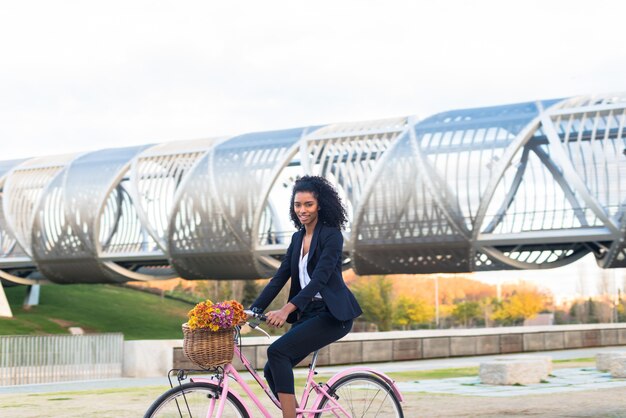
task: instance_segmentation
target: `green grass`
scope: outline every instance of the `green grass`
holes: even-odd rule
[[[409,371],[386,373],[395,380],[401,381],[437,379],[478,376],[479,371],[477,367],[468,367],[464,368],[453,368],[433,370]]]
[[[78,326],[91,333],[98,332],[122,332],[126,340],[145,339],[177,339],[182,338],[181,324],[186,321],[186,313],[193,305],[122,287],[111,285],[49,285],[41,286],[40,304],[26,311],[22,307],[26,290],[24,286],[4,288],[13,312],[14,318],[0,318],[0,335],[21,335],[66,334],[68,326]]]
[[[553,360],[553,363],[580,363],[595,362],[595,358],[577,358],[575,359],[569,359]]]
[[[454,368],[430,370],[394,372],[386,373],[395,380],[402,381],[437,379],[465,377],[471,377],[478,376],[479,372],[478,367],[469,367],[465,368]],[[593,362],[594,358],[579,358],[575,359],[554,360],[554,363],[578,363]]]

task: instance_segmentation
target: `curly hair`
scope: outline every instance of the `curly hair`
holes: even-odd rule
[[[307,176],[300,177],[294,184],[290,204],[290,217],[294,225],[299,229],[303,227],[296,214],[294,208],[294,204],[295,194],[299,192],[310,192],[317,199],[319,207],[318,218],[319,222],[325,225],[342,229],[345,225],[347,221],[347,213],[337,192],[328,180],[319,176]]]

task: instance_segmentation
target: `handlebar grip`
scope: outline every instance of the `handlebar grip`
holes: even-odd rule
[[[244,313],[250,317],[252,317],[258,319],[262,321],[266,321],[267,317],[266,318],[265,314],[259,313],[257,313],[251,310],[244,310]]]

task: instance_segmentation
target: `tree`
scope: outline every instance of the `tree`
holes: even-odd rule
[[[393,317],[393,309],[391,301],[391,295],[392,285],[391,281],[384,276],[373,276],[369,277],[362,277],[353,281],[351,289],[358,300],[363,312],[363,319],[376,324],[380,331],[387,331],[391,329]]]
[[[241,302],[244,307],[247,308],[255,301],[259,294],[259,289],[255,280],[246,280],[243,287],[243,294]]]
[[[597,316],[596,312],[595,305],[591,297],[589,297],[589,298],[586,302],[587,322],[588,323],[597,323]]]
[[[465,301],[456,304],[453,309],[452,314],[453,318],[462,323],[465,328],[469,327],[471,323],[472,325],[474,320],[481,317],[481,310],[480,306],[478,302],[469,302]]]
[[[496,297],[486,297],[481,299],[478,303],[482,313],[482,317],[484,322],[484,327],[488,327],[492,326],[491,323],[494,312],[498,305],[498,301]]]
[[[521,322],[525,319],[532,318],[544,308],[544,296],[540,293],[534,290],[523,290],[518,292],[514,292],[509,298],[504,301],[494,314],[494,319],[506,324],[517,324]]]
[[[626,303],[623,299],[622,301],[621,293],[620,291],[619,296],[619,298],[617,308],[616,306],[617,312],[617,318],[618,322],[626,322]]]
[[[400,328],[405,329],[409,326],[433,322],[434,314],[434,307],[419,299],[412,299],[406,296],[401,296],[396,300],[393,312],[393,325]]]
[[[585,303],[583,302],[575,301],[570,308],[569,314],[570,318],[573,318],[573,323],[577,323],[579,324],[586,323],[587,321],[585,307]]]

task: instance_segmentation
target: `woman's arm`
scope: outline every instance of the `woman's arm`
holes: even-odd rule
[[[291,275],[291,254],[293,246],[293,242],[296,232],[292,237],[291,241],[284,258],[281,263],[281,264],[276,273],[257,298],[252,304],[250,308],[258,308],[262,311],[264,311],[278,294],[284,286]]]

